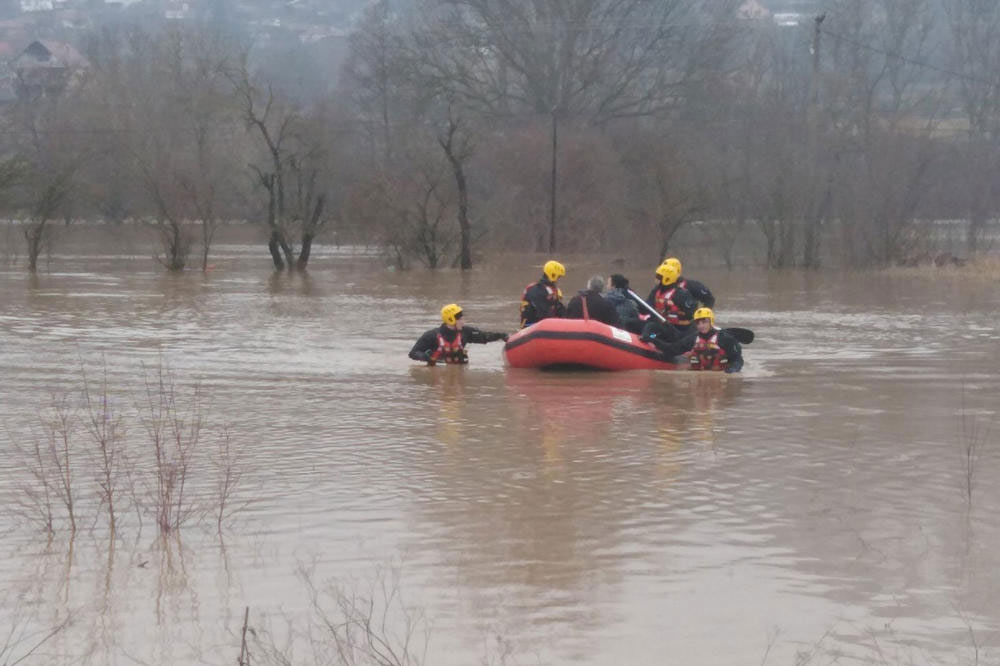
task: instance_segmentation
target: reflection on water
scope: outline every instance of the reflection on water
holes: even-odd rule
[[[418,335],[434,324],[441,302],[461,301],[471,323],[493,331],[515,328],[518,293],[537,270],[537,261],[465,274],[384,273],[371,259],[321,251],[310,275],[274,274],[249,246],[232,245],[211,273],[167,276],[125,258],[103,257],[96,271],[85,257],[60,259],[57,271],[28,280],[18,272],[0,273],[0,398],[4,406],[0,493],[5,503],[30,480],[8,441],[33,427],[50,394],[77,391],[80,368],[106,367],[120,410],[134,409],[145,367],[163,360],[183,383],[199,381],[206,394],[206,425],[227,428],[242,452],[238,502],[250,502],[220,537],[207,517],[163,538],[128,521],[112,543],[101,526],[58,533],[51,543],[8,511],[0,517],[3,626],[21,627],[19,644],[0,658],[13,662],[50,630],[72,619],[45,644],[36,663],[213,663],[236,659],[244,607],[281,642],[283,621],[305,622],[317,612],[301,571],[315,580],[364,581],[385,562],[399,562],[399,592],[432,620],[428,664],[470,664],[509,648],[519,663],[760,663],[771,642],[767,663],[828,662],[838,654],[865,662],[907,663],[970,655],[973,637],[984,660],[1000,646],[995,591],[999,587],[996,475],[1000,458],[990,433],[999,381],[989,358],[999,297],[991,289],[881,277],[831,275],[697,273],[720,295],[719,322],[754,328],[758,341],[745,349],[747,371],[730,377],[700,373],[545,373],[504,368],[499,345],[472,346],[472,366],[427,368],[409,362],[405,354]],[[568,262],[571,278],[607,269],[598,261]],[[81,455],[79,479],[93,477],[94,461]],[[647,267],[625,267],[636,277]]]

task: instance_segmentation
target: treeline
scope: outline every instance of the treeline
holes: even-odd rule
[[[285,92],[296,71],[269,78],[247,44],[210,28],[106,29],[81,46],[88,63],[56,92],[26,90],[4,112],[0,205],[7,217],[23,220],[31,269],[55,222],[81,219],[142,220],[160,231],[163,264],[173,270],[206,263],[219,220],[250,220],[263,225],[275,268],[305,268],[317,234],[382,247],[398,266],[468,266],[484,250],[639,252],[664,256],[679,229],[705,219],[722,256],[731,263],[738,234],[759,233],[769,267],[817,267],[828,257],[859,267],[909,262],[927,249],[932,219],[966,219],[968,252],[980,251],[1000,199],[1000,5],[973,0],[836,0],[825,16],[790,28],[756,13],[753,3],[686,0],[420,0],[406,8],[385,0],[370,5],[350,39],[349,55],[333,92],[304,101]]]

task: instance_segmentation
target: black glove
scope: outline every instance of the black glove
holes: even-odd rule
[[[501,335],[501,339],[505,342],[507,342],[509,338],[508,334],[505,333]]]
[[[433,353],[429,350],[424,352],[424,356],[426,361],[429,365],[435,365],[435,361],[433,357]]]

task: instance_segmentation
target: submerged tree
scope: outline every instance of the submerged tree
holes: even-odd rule
[[[313,240],[327,219],[324,215],[328,158],[327,146],[319,141],[321,128],[291,104],[281,99],[271,84],[257,85],[253,82],[245,59],[229,76],[240,104],[242,117],[248,130],[257,137],[262,149],[260,159],[250,165],[257,187],[267,198],[266,223],[270,232],[268,246],[275,269],[283,268],[304,270],[308,264]]]

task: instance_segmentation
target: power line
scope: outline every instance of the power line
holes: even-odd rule
[[[856,47],[902,61],[915,66],[927,69],[973,83],[990,87],[997,87],[997,83],[951,70],[931,63],[890,51],[868,44],[863,43],[835,32],[820,28],[820,32],[834,38]]]

